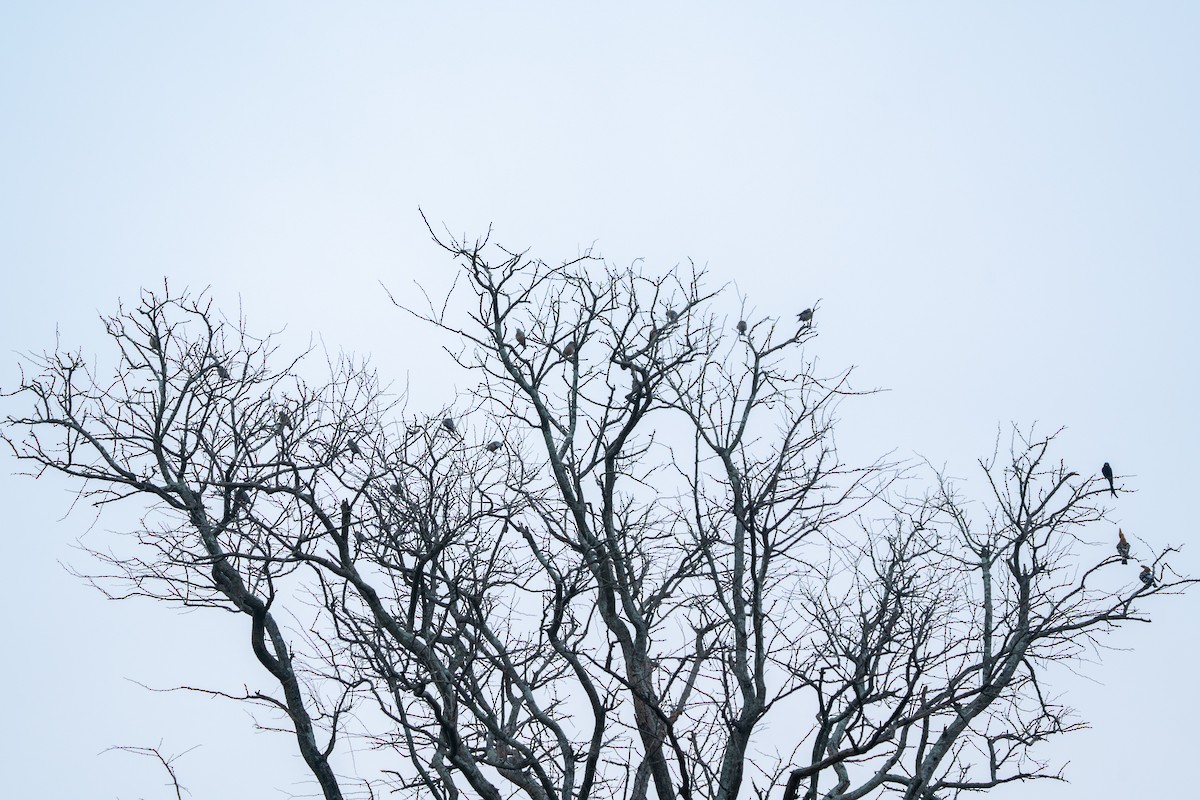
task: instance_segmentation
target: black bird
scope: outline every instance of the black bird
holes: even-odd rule
[[[798,314],[798,320],[802,323],[809,323],[813,318],[813,308],[807,308]]]
[[[251,498],[248,492],[243,486],[237,489],[235,496],[235,503],[240,506],[249,505],[251,501]]]
[[[745,335],[747,331],[748,326],[745,320],[739,320],[736,327],[739,335]]]
[[[354,455],[361,455],[361,450],[356,440],[352,438],[348,440],[347,446],[349,451]]]
[[[278,414],[278,427],[280,432],[287,429],[295,427],[294,426],[293,422],[286,410],[280,410]]]
[[[1110,487],[1110,491],[1115,498],[1116,494],[1114,486],[1114,473],[1109,463],[1105,462],[1102,467],[1102,475],[1107,481]]]
[[[486,447],[487,451],[494,453],[501,449],[502,445],[502,442],[498,440],[492,440]]]
[[[441,423],[443,427],[453,434],[457,434],[456,426],[452,417],[445,417]]]
[[[1139,575],[1140,580],[1148,587],[1153,586],[1156,582],[1151,567],[1143,565],[1141,573]]]
[[[1121,557],[1123,565],[1128,563],[1128,557],[1130,553],[1130,546],[1121,529],[1119,529],[1119,540],[1116,546],[1116,551]]]

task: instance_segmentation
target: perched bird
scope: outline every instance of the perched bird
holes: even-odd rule
[[[286,410],[280,410],[278,413],[278,427],[280,432],[286,429],[295,428],[292,419]]]
[[[562,357],[565,359],[572,359],[575,355],[577,351],[576,341],[572,340],[565,345],[562,351]]]
[[[1150,566],[1142,565],[1141,572],[1139,575],[1140,580],[1147,586],[1153,586],[1156,581]]]
[[[1128,563],[1128,557],[1130,553],[1130,546],[1123,533],[1123,530],[1119,529],[1119,540],[1116,546],[1116,551],[1121,557],[1123,565]]]
[[[160,341],[158,337],[155,333],[151,332],[149,335],[149,345],[152,350],[156,351],[160,351]]]
[[[1105,462],[1102,467],[1102,475],[1107,481],[1110,487],[1110,491],[1115,498],[1116,494],[1114,486],[1114,473],[1109,463]]]
[[[493,440],[487,444],[486,449],[490,452],[496,452],[502,448],[502,442],[498,440]]]
[[[677,321],[679,314],[670,308],[666,308],[665,315],[668,321],[673,323],[673,322]]]
[[[519,347],[524,347],[526,344],[526,337],[524,331],[518,327],[515,331],[514,337]]]
[[[453,433],[457,433],[456,425],[452,417],[445,417],[442,422],[442,426],[450,432]]]
[[[807,308],[798,314],[798,320],[802,323],[810,323],[813,318],[813,308]]]
[[[235,503],[239,506],[249,505],[251,501],[251,498],[248,492],[243,486],[237,489],[235,496]]]
[[[633,382],[630,392],[626,394],[625,399],[631,403],[636,404],[642,392],[643,384],[639,381],[635,379]]]
[[[361,455],[361,450],[359,445],[356,439],[352,438],[348,440],[347,447],[350,452],[354,455]]]
[[[736,327],[739,335],[745,335],[748,328],[747,323],[743,320],[739,320]]]
[[[230,380],[231,377],[229,372],[224,365],[219,362],[215,364],[217,373],[221,380]]]

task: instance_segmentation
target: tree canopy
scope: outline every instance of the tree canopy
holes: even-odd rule
[[[1018,781],[1061,777],[1038,753],[1038,743],[1082,724],[1042,683],[1056,663],[1074,663],[1124,622],[1147,620],[1139,604],[1192,583],[1172,568],[1167,544],[1133,541],[1134,559],[1125,565],[1106,511],[1124,488],[1119,474],[1112,489],[1096,465],[1067,465],[1055,453],[1056,432],[1014,426],[966,482],[920,464],[845,463],[835,444],[836,406],[854,392],[847,371],[822,375],[810,354],[819,339],[820,308],[782,309],[780,318],[735,318],[701,269],[617,267],[589,254],[554,265],[488,242],[437,239],[460,273],[450,296],[392,291],[396,307],[452,337],[451,359],[476,379],[450,407],[415,412],[360,359],[331,356],[314,379],[312,353],[286,356],[275,339],[220,315],[206,295],[146,290],[137,304],[103,319],[117,363],[110,373],[75,350],[33,355],[2,435],[33,476],[50,469],[78,479],[81,499],[101,506],[141,498],[148,510],[127,551],[94,550],[101,567],[89,576],[108,595],[231,611],[248,634],[264,688],[243,695],[290,733],[325,798],[343,798],[353,785],[435,798],[525,796],[533,800],[763,798],[947,797]],[[389,755],[376,773],[354,775],[338,760],[339,744],[352,737]]]

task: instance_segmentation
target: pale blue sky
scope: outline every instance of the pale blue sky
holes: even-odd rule
[[[1192,410],[1198,386],[1194,305],[1200,288],[1199,7],[1193,3],[823,4],[606,4],[589,9],[548,4],[262,3],[7,3],[0,6],[0,249],[8,289],[0,297],[0,341],[7,352],[51,347],[58,326],[65,342],[100,347],[96,317],[145,285],[208,286],[227,309],[241,304],[254,323],[371,355],[386,375],[413,381],[414,406],[439,407],[465,381],[387,301],[377,281],[401,288],[449,267],[424,233],[417,210],[471,235],[494,223],[497,240],[555,260],[593,244],[617,264],[640,257],[659,268],[690,258],[709,265],[714,283],[733,279],[760,315],[787,315],[821,297],[819,356],[830,368],[858,364],[858,384],[891,391],[844,407],[840,442],[854,454],[918,453],[966,478],[1008,421],[1068,427],[1061,455],[1080,469],[1109,460],[1140,492],[1120,499],[1115,521],[1156,544],[1192,539],[1191,501],[1200,437]],[[238,620],[211,614],[178,615],[147,604],[106,604],[58,566],[91,518],[85,510],[67,518],[64,483],[3,478],[13,565],[0,590],[8,655],[0,669],[7,707],[0,745],[13,796],[165,797],[152,764],[97,752],[111,744],[204,745],[179,764],[194,797],[268,797],[305,777],[287,739],[256,734],[236,705],[148,693],[129,682],[237,687],[260,680]],[[1055,685],[1095,728],[1052,744],[1043,754],[1068,761],[1072,783],[995,791],[993,797],[1095,798],[1189,785],[1200,696],[1194,677],[1200,594],[1155,604],[1156,621],[1113,640],[1131,648]],[[125,519],[111,514],[88,537],[94,543]],[[1200,547],[1174,559],[1200,574]],[[0,382],[7,389],[17,377],[11,356]]]

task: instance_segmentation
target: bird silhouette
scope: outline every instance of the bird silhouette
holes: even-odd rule
[[[745,335],[748,328],[747,324],[745,320],[739,320],[736,327],[737,331],[739,335]]]
[[[356,439],[352,438],[348,440],[347,447],[350,452],[354,455],[361,455],[361,450],[359,445]]]
[[[798,314],[798,320],[802,323],[808,323],[812,321],[813,317],[813,308],[807,308]]]
[[[286,429],[295,428],[292,419],[286,410],[280,410],[278,413],[278,427],[280,432]]]
[[[516,341],[518,345],[523,348],[526,344],[526,337],[524,331],[518,327],[515,331],[514,336]]]
[[[565,345],[562,351],[562,357],[565,359],[572,359],[575,355],[577,351],[576,341],[572,340]]]
[[[224,365],[218,362],[215,366],[218,375],[221,380],[230,380],[230,374]]]
[[[666,308],[665,315],[668,321],[674,323],[678,318],[679,314],[670,308]]]
[[[498,440],[494,440],[487,444],[486,449],[490,452],[494,453],[501,449],[502,445],[502,442]]]
[[[151,332],[149,335],[149,345],[152,350],[156,351],[160,351],[160,341],[158,337],[155,333]]]
[[[1128,563],[1128,557],[1130,553],[1130,546],[1123,533],[1123,530],[1119,529],[1119,540],[1116,546],[1116,551],[1121,557],[1123,565]]]
[[[1105,462],[1102,467],[1102,475],[1107,481],[1110,487],[1110,491],[1115,498],[1116,494],[1117,494],[1114,487],[1114,473],[1109,463]]]
[[[636,405],[637,402],[642,393],[643,387],[643,383],[640,381],[635,379],[632,384],[631,391],[625,395],[626,401]]]
[[[249,505],[251,501],[251,498],[248,492],[243,486],[237,489],[235,496],[235,501],[236,505],[241,506]]]
[[[1142,565],[1139,577],[1145,586],[1149,587],[1154,585],[1156,581],[1150,566]]]
[[[456,425],[452,417],[445,417],[441,423],[443,427],[453,434],[457,433]]]

